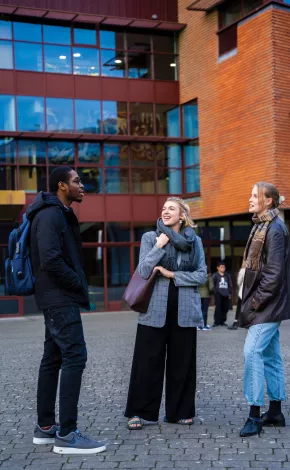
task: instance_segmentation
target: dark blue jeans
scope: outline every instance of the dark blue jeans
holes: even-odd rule
[[[64,436],[77,429],[77,419],[78,403],[81,385],[82,375],[85,368],[87,357],[87,352],[84,337],[81,317],[79,308],[74,306],[51,309],[43,311],[45,322],[45,336],[44,351],[40,367],[39,373],[37,397],[37,404],[38,422],[39,426],[47,426],[55,424],[55,408],[56,398],[60,368],[61,370],[60,388],[59,399],[59,411],[60,435]]]
[[[204,326],[206,326],[207,325],[208,313],[210,299],[209,297],[207,298],[201,298],[201,306],[204,322]]]

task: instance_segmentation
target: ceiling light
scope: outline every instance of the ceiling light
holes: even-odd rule
[[[91,70],[95,70],[96,67],[92,66],[91,69]]]
[[[116,59],[115,62],[117,64],[121,64],[122,62],[122,60],[120,59]]]
[[[176,67],[176,63],[170,63],[170,67]]]
[[[60,54],[59,59],[64,60],[67,58],[65,55],[61,55]]]
[[[81,57],[81,54],[79,53],[75,53],[72,55],[76,58]]]

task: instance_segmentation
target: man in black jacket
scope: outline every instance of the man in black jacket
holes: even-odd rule
[[[212,277],[213,282],[214,286],[215,304],[214,321],[213,327],[220,326],[227,326],[226,321],[229,308],[229,303],[232,293],[232,282],[230,276],[226,272],[226,266],[224,261],[220,261],[217,265],[217,271]]]
[[[71,207],[72,202],[82,202],[84,194],[84,187],[77,173],[69,167],[61,167],[53,170],[49,179],[50,193],[40,192],[34,202],[28,209],[27,216],[31,223],[31,253],[33,272],[35,279],[35,297],[38,307],[43,311],[45,323],[45,335],[44,352],[39,371],[37,401],[38,423],[35,428],[33,443],[38,444],[54,443],[54,452],[64,454],[84,454],[97,453],[106,450],[104,443],[84,437],[77,428],[77,410],[82,377],[87,358],[87,354],[80,312],[80,307],[90,310],[87,282],[83,268],[82,247],[78,221]],[[60,426],[55,423],[55,404],[60,368],[61,370],[59,412]]]

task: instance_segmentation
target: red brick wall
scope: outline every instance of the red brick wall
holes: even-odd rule
[[[290,24],[289,12],[271,8],[263,11],[238,26],[238,53],[223,62],[218,61],[217,12],[205,16],[205,13],[186,11],[187,0],[179,0],[179,21],[189,24],[182,34],[180,42],[180,90],[182,103],[197,98],[199,107],[201,182],[201,200],[191,202],[193,218],[214,217],[247,212],[249,195],[253,184],[257,181],[264,180],[276,183],[281,191],[290,200],[290,191],[287,187],[284,171],[286,160],[290,170],[288,135],[289,131],[290,91],[289,87],[290,59],[289,55],[290,37],[288,33]]]

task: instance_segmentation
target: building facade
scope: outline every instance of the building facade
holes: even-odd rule
[[[33,313],[37,311],[33,298],[17,299],[4,297],[4,261],[7,255],[8,233],[21,221],[23,213],[39,191],[47,191],[49,174],[56,165],[69,165],[77,170],[85,186],[86,196],[82,204],[73,207],[80,221],[84,249],[85,269],[87,275],[92,310],[118,310],[123,308],[122,293],[137,264],[141,235],[155,225],[161,208],[168,194],[196,197],[199,193],[199,151],[197,105],[194,99],[180,108],[178,39],[185,26],[177,21],[177,3],[171,0],[160,3],[143,1],[87,2],[61,0],[58,10],[52,9],[49,1],[23,1],[16,7],[13,2],[1,0],[0,8],[0,252],[0,314]]]

